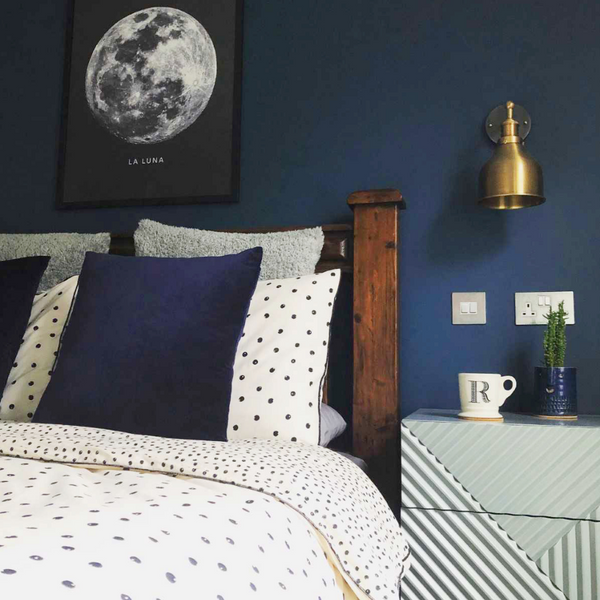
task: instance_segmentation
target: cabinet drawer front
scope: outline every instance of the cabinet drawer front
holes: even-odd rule
[[[404,419],[403,423],[421,442],[435,456],[488,512],[555,517],[583,518],[600,505],[600,427],[567,426],[527,424],[527,418],[522,417],[514,424],[505,415],[505,423],[471,422],[448,418],[441,421],[431,421],[415,418]]]
[[[580,600],[598,600],[600,596],[600,522],[585,520],[577,523],[552,547],[548,550],[537,560],[537,564],[551,579],[556,586],[563,590],[568,598]],[[595,510],[589,516],[591,520],[600,521],[600,510]]]
[[[402,525],[411,550],[411,568],[402,583],[401,599],[406,600],[497,600],[501,599],[522,600],[567,600],[565,596],[539,567],[502,529],[489,515],[413,509],[402,511]]]

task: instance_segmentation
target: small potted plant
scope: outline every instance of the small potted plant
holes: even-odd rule
[[[546,316],[547,326],[544,336],[544,367],[536,367],[535,370],[533,414],[542,418],[553,419],[577,419],[577,403],[576,368],[564,366],[566,347],[566,318],[569,314],[564,311],[564,302],[561,302],[557,311],[550,310]]]

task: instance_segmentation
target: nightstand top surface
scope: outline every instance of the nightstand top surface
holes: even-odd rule
[[[480,421],[465,420],[458,417],[459,410],[435,409],[420,409],[403,419],[403,422],[409,422],[420,421],[436,423],[455,423],[464,425],[483,424],[499,427],[506,426],[529,426],[534,425],[558,428],[600,428],[600,416],[588,415],[579,415],[578,420],[560,420],[542,419],[528,415],[511,413],[502,413],[504,422]]]

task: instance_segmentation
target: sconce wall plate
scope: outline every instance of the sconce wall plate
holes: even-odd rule
[[[487,117],[485,129],[488,136],[496,144],[502,135],[502,124],[506,118],[506,104],[501,104],[492,110]],[[518,121],[520,125],[519,130],[519,135],[523,141],[531,131],[531,117],[524,107],[515,104],[513,110],[513,118]]]

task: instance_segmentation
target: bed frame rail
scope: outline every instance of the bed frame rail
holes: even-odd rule
[[[352,262],[350,250],[352,243],[352,225],[339,224],[341,225],[326,225],[322,226],[324,234],[324,244],[319,262],[316,267],[317,272],[338,268],[345,272],[352,272]],[[135,247],[132,233],[111,234],[110,254],[130,256],[135,256]],[[267,227],[265,228],[230,229],[218,231],[241,233],[269,233],[304,229],[307,227]]]

